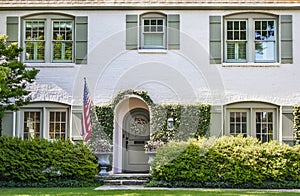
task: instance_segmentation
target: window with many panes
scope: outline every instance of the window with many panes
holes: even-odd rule
[[[230,112],[230,123],[229,121],[230,127],[230,135],[238,136],[236,135],[240,134],[243,134],[245,137],[247,134],[247,112],[243,112],[237,111],[239,112]]]
[[[226,117],[225,124],[225,135],[231,135],[236,136],[240,134],[244,136],[251,136],[256,138],[262,142],[266,142],[278,139],[276,128],[277,128],[277,107],[270,104],[265,103],[251,102],[247,102],[243,103],[237,103],[231,104],[225,107],[226,112],[225,113]]]
[[[39,111],[25,111],[24,114],[23,123],[24,121],[23,128],[23,138],[27,140],[34,139],[32,138],[40,137],[41,135],[41,112]]]
[[[49,139],[66,139],[67,121],[67,113],[63,111],[51,111],[49,115],[50,115],[49,120]]]
[[[225,62],[258,62],[267,63],[278,62],[277,52],[278,48],[277,21],[277,17],[271,15],[257,14],[241,14],[225,17]]]
[[[166,47],[166,23],[165,16],[157,14],[147,14],[141,18],[141,32],[141,48],[144,49],[165,49]]]
[[[73,62],[74,57],[74,19],[72,18],[63,16],[55,17],[51,15],[41,15],[37,16],[24,19],[24,40],[23,44],[24,52],[24,62],[49,62]]]
[[[273,133],[274,129],[273,118],[273,112],[261,111],[259,112],[255,112],[256,118],[255,117],[256,129],[256,138],[263,142],[268,142],[272,140],[273,140]]]
[[[43,62],[45,59],[45,21],[41,20],[33,20],[31,21],[25,21],[25,43],[24,47],[26,56],[26,60],[29,61]]]

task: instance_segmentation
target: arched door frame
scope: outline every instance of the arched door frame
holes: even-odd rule
[[[113,153],[112,168],[112,172],[115,173],[122,173],[123,167],[123,154],[122,141],[123,125],[123,121],[127,113],[134,109],[139,108],[141,108],[149,111],[150,114],[150,112],[149,107],[145,101],[140,97],[136,95],[125,95],[123,99],[117,104],[114,110],[114,120],[113,141]]]

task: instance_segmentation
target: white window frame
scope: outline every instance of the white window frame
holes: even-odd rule
[[[166,50],[167,48],[166,38],[167,34],[167,23],[166,16],[162,14],[154,13],[151,13],[147,14],[140,16],[140,39],[139,48],[142,50]],[[146,20],[162,20],[163,22],[162,28],[162,32],[144,32],[145,28],[144,21]],[[145,36],[144,34],[162,34],[163,43],[162,46],[154,45],[146,47],[144,42]],[[158,28],[158,25],[155,25],[156,29]],[[150,26],[149,28],[151,28]]]
[[[73,63],[75,58],[75,27],[74,23],[75,19],[72,17],[67,16],[63,15],[53,14],[39,14],[41,15],[37,15],[26,17],[22,20],[22,26],[23,24],[22,31],[22,46],[24,49],[24,51],[26,51],[25,43],[26,39],[26,25],[25,25],[27,21],[45,21],[44,38],[45,43],[44,56],[44,60],[26,60],[26,53],[27,52],[23,52],[22,59],[22,61],[26,63]],[[72,23],[72,60],[54,60],[53,49],[53,21],[71,21]]]
[[[254,102],[242,102],[240,103],[236,103],[230,104],[224,107],[224,112],[225,116],[224,118],[225,122],[224,126],[225,130],[225,135],[231,135],[230,132],[230,112],[246,112],[247,114],[247,135],[257,138],[256,121],[256,113],[259,112],[272,112],[273,116],[273,135],[272,140],[278,140],[279,138],[279,108],[276,106],[268,103]]]
[[[246,133],[244,134],[248,135],[250,134],[249,127],[250,127],[249,122],[250,124],[250,116],[249,112],[250,113],[248,109],[228,109],[227,112],[227,124],[226,133],[227,131],[226,136],[227,134],[229,135],[233,135],[235,136],[239,134],[239,133],[232,134],[231,131],[231,126],[230,128],[231,123],[230,118],[231,118],[230,114],[233,112],[234,113],[241,113],[245,112],[246,114]]]
[[[50,113],[53,112],[58,113],[56,112],[65,113],[66,116],[64,117],[66,118],[65,121],[65,138],[64,136],[63,140],[66,140],[68,135],[68,111],[65,109],[48,109],[47,112],[47,120],[46,118],[47,124],[47,134],[46,132],[45,136],[47,139],[53,141],[51,140],[56,140],[54,137],[54,139],[50,137],[50,122],[51,124],[50,117]]]
[[[244,13],[240,14],[235,14],[227,16],[224,17],[224,51],[224,65],[226,65],[226,63],[239,63],[240,66],[242,63],[249,64],[259,64],[263,63],[270,64],[274,64],[279,63],[279,57],[278,53],[279,47],[279,42],[278,21],[279,21],[278,16],[268,14],[256,13]],[[246,36],[247,36],[246,40],[246,59],[245,61],[241,60],[231,60],[227,59],[227,21],[238,21],[240,20],[246,20],[247,22],[247,28],[246,26],[247,31]],[[274,21],[275,44],[274,49],[274,60],[255,60],[255,41],[256,43],[255,36],[255,21]]]
[[[272,118],[273,122],[272,123],[273,128],[272,139],[271,137],[269,141],[278,139],[277,138],[276,136],[278,135],[278,130],[277,125],[278,121],[277,119],[276,110],[274,109],[262,109],[258,108],[260,109],[253,109],[252,114],[252,124],[254,133],[253,137],[254,137],[260,140],[261,141],[257,136],[258,132],[257,134],[256,123],[256,113],[267,112],[267,113],[271,112],[272,114]],[[261,142],[265,142],[267,141],[263,141]],[[263,135],[262,133],[261,135]]]
[[[74,44],[75,46],[74,37],[74,30],[75,32],[74,25],[74,20],[66,19],[55,19],[51,20],[51,61],[54,62],[73,62],[74,58]],[[60,41],[54,40],[53,36],[54,22],[71,22],[72,28],[72,40],[65,40],[67,39]],[[54,42],[69,43],[73,44],[72,45],[72,59],[70,60],[55,60],[54,57]]]
[[[22,134],[21,138],[24,140],[25,139],[29,139],[24,137],[25,133],[25,125],[24,127],[25,121],[24,121],[25,119],[25,113],[28,112],[32,113],[35,112],[39,112],[40,114],[40,120],[39,124],[40,123],[39,127],[40,131],[39,134],[41,135],[38,137],[43,138],[43,133],[44,135],[43,128],[43,111],[40,109],[26,109],[24,110],[23,110],[21,114],[22,114],[21,119],[22,119],[21,122],[21,131],[22,129],[21,134]],[[28,125],[28,122],[27,123]]]

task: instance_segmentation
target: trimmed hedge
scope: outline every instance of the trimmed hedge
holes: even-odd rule
[[[152,164],[152,183],[156,183],[183,186],[185,185],[190,186],[194,183],[204,187],[213,187],[216,185],[227,184],[229,188],[233,186],[237,187],[244,184],[251,184],[260,186],[266,182],[283,184],[287,182],[293,182],[299,185],[300,177],[300,145],[292,147],[286,145],[282,145],[274,141],[261,144],[257,139],[250,137],[245,138],[240,135],[236,137],[230,136],[224,136],[218,139],[214,138],[194,140],[194,139],[187,142],[170,142],[159,150]]]
[[[0,181],[5,182],[10,182],[10,184],[42,183],[51,184],[51,182],[69,182],[72,184],[80,182],[91,182],[94,180],[97,173],[97,166],[96,159],[89,149],[81,143],[72,144],[69,140],[50,142],[44,139],[37,138],[30,141],[17,138],[2,136],[4,137],[0,137]]]

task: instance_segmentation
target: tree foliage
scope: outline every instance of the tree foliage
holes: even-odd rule
[[[7,45],[6,41],[7,37],[6,35],[0,35],[0,80],[1,84],[0,89],[0,121],[4,115],[4,111],[9,110],[18,110],[20,106],[24,105],[29,103],[30,99],[29,92],[26,87],[31,83],[33,83],[35,78],[39,71],[34,68],[30,69],[24,64],[19,61],[19,56],[22,51],[22,48],[18,47],[17,43],[12,43],[14,44]]]

